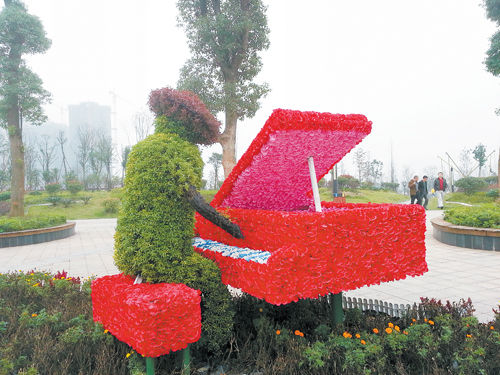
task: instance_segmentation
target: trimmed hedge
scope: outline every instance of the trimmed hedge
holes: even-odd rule
[[[452,207],[445,209],[445,214],[443,219],[456,225],[484,228],[500,228],[500,205],[495,203],[488,203],[470,207],[464,206],[456,207]]]
[[[56,226],[61,225],[66,223],[66,216],[50,216],[32,217],[28,216],[26,217],[0,217],[0,233],[19,231],[32,229],[36,229]]]
[[[159,133],[151,136],[134,146],[129,155],[121,210],[118,216],[117,230],[115,236],[115,253],[114,257],[117,267],[126,274],[133,275],[141,274],[145,281],[156,282],[182,283],[203,292],[202,309],[202,338],[195,346],[205,346],[208,352],[219,352],[228,341],[232,327],[233,312],[228,290],[222,283],[219,269],[213,262],[193,252],[191,243],[193,235],[194,219],[194,211],[185,197],[185,193],[190,185],[200,188],[203,163],[197,147],[176,135]]]

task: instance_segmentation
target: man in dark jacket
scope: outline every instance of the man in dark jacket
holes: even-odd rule
[[[408,185],[410,192],[411,204],[414,204],[417,199],[418,187],[418,176],[414,176],[409,182]]]
[[[427,210],[428,198],[428,191],[427,184],[428,176],[424,175],[421,181],[419,181],[418,186],[418,192],[417,194],[418,198],[417,203],[421,205]],[[423,205],[422,201],[424,201]]]
[[[443,172],[439,172],[438,174],[438,178],[434,180],[434,187],[435,193],[437,197],[438,203],[438,208],[443,209],[444,205],[443,200],[445,191],[447,188],[447,183],[443,176]]]

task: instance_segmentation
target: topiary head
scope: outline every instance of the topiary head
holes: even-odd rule
[[[209,145],[215,143],[219,135],[220,122],[217,121],[197,95],[189,91],[184,91],[172,89],[168,87],[151,91],[149,102],[150,109],[156,114],[156,133],[173,133],[178,135],[185,140],[196,144]]]

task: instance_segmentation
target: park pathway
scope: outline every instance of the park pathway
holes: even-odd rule
[[[441,215],[442,211],[427,211],[427,224],[426,241],[429,272],[422,276],[358,289],[354,291],[345,292],[345,296],[377,299],[391,303],[406,304],[420,301],[420,297],[432,297],[444,300],[457,301],[461,298],[471,298],[476,310],[475,316],[485,323],[493,318],[492,308],[500,305],[500,252],[476,250],[456,247],[444,244],[432,238],[431,218]],[[113,237],[116,225],[116,219],[98,219],[94,220],[76,220],[76,234],[68,238],[46,243],[8,248],[0,248],[0,273],[11,271],[29,271],[33,269],[54,272],[64,270],[71,276],[87,277],[118,273],[113,261]]]

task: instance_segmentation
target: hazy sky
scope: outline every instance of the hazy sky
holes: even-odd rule
[[[307,2],[295,0],[267,0],[271,47],[262,53],[264,67],[257,81],[268,81],[272,91],[262,102],[262,106],[255,117],[238,124],[237,157],[244,152],[274,108],[365,114],[373,123],[373,131],[360,146],[385,164],[385,180],[389,179],[390,144],[392,139],[396,168],[400,171],[407,166],[415,173],[422,174],[433,167],[442,169],[438,156],[447,151],[456,158],[463,148],[470,148],[482,141],[489,152],[499,148],[500,142],[500,118],[493,113],[500,105],[500,79],[486,72],[483,63],[495,25],[487,20],[480,0],[312,0]],[[117,94],[116,117],[119,143],[133,142],[132,123],[133,114],[146,107],[148,95],[152,89],[176,85],[180,68],[189,55],[183,31],[177,27],[175,1],[87,0],[26,0],[29,11],[40,17],[53,44],[48,53],[28,59],[31,67],[38,73],[53,96],[53,103],[45,108],[51,121],[67,122],[67,105],[87,101],[112,105],[111,90]],[[205,157],[214,150],[220,151],[220,145],[204,151]],[[344,167],[354,175],[348,158]]]

